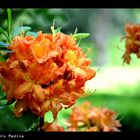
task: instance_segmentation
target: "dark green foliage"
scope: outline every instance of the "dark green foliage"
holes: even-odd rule
[[[1,115],[0,120],[1,120],[0,123],[0,131],[26,131],[35,123],[38,118],[38,117],[34,115],[30,112],[25,112],[22,117],[18,117],[14,116],[12,109],[13,111],[13,105],[15,104],[12,104],[2,109],[0,109],[0,117]],[[0,103],[1,108],[3,104],[1,103],[2,101]]]
[[[22,117],[18,117],[14,116],[13,112],[14,102],[12,103],[7,103],[7,102],[6,98],[5,93],[2,92],[2,89],[0,85],[0,131],[26,131],[37,121],[38,117],[34,115],[29,111],[25,112]]]

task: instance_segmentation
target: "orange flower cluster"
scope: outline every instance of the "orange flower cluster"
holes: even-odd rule
[[[136,54],[137,58],[140,58],[140,24],[127,24],[125,27],[126,36],[125,37],[125,45],[126,43],[125,48],[126,49],[125,52],[122,57],[123,58],[123,62],[129,64],[131,60],[131,56],[129,56],[133,53]]]
[[[120,130],[116,127],[120,127],[121,125],[118,120],[115,120],[116,117],[115,112],[112,111],[107,109],[107,108],[92,107],[90,103],[89,102],[85,102],[79,107],[75,106],[72,110],[72,114],[71,112],[69,119],[67,123],[68,127],[68,131],[84,131],[101,132],[105,132],[118,131]]]
[[[76,45],[76,39],[74,39],[72,35],[67,35],[63,33],[48,34],[46,33],[39,32],[37,37],[26,35],[28,36],[21,35],[17,36],[13,39],[11,45],[7,48],[13,52],[6,61],[0,63],[0,75],[1,81],[3,85],[3,90],[6,94],[8,102],[16,101],[14,108],[14,112],[17,117],[20,117],[23,113],[29,109],[35,114],[39,116],[43,117],[47,111],[52,111],[54,118],[56,117],[58,112],[62,109],[62,107],[68,108],[72,106],[80,96],[84,95],[84,86],[86,81],[94,77],[96,73],[95,70],[88,67],[91,62],[84,54],[84,53],[80,47]]]

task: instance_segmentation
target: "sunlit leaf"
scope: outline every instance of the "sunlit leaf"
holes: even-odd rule
[[[91,34],[87,33],[76,33],[78,34],[74,34],[73,37],[73,38],[77,39],[81,39],[86,38]]]
[[[20,35],[23,31],[25,33],[26,32],[32,29],[30,28],[32,27],[24,26],[19,26],[21,27],[17,27],[12,33],[13,36]]]
[[[53,115],[51,111],[49,111],[45,113],[45,122],[48,123],[52,123],[54,120]]]
[[[55,29],[55,33],[57,33],[61,32],[61,28],[63,27],[57,27],[57,29]]]
[[[60,31],[62,27],[57,27],[57,29],[54,28],[54,26],[51,26],[52,33],[55,34],[60,32],[62,31]]]
[[[28,35],[36,37],[39,35],[35,32],[28,31],[27,30],[26,35]]]

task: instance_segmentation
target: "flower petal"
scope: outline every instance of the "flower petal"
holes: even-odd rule
[[[18,99],[22,99],[25,95],[25,93],[32,92],[32,90],[33,82],[25,82],[22,84],[16,89],[15,94],[15,98]]]
[[[43,102],[45,99],[45,93],[43,87],[42,89],[40,85],[35,85],[34,83],[33,87],[34,91],[33,93],[33,97],[40,102]]]

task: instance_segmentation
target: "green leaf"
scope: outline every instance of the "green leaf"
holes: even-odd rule
[[[13,103],[8,103],[8,102],[5,104],[0,106],[0,110],[1,110],[7,107]]]
[[[73,37],[73,38],[77,39],[81,39],[86,38],[91,34],[87,33],[76,33],[78,34],[74,34]]]
[[[7,39],[9,43],[11,42],[8,36],[6,31],[0,26],[0,33],[2,33]]]
[[[28,35],[36,37],[39,35],[35,32],[28,31],[27,30],[26,35]]]
[[[8,30],[7,28],[8,32],[8,36],[10,40],[11,39],[10,34],[11,36],[11,28],[12,22],[11,9],[8,8],[7,10],[8,16],[7,26]]]
[[[25,33],[26,32],[32,29],[30,28],[32,27],[24,26],[20,26],[22,27],[17,27],[12,33],[13,36],[20,35],[23,31]]]
[[[0,41],[0,49],[8,49],[6,48],[10,45],[3,42]]]
[[[36,123],[36,121],[38,118],[39,117],[35,115],[30,111],[28,111],[24,112],[22,116],[20,117],[16,117],[13,112],[14,103],[6,107],[1,110],[0,111],[0,117],[1,115],[0,122],[0,131],[25,131],[29,129],[33,124],[34,123]],[[0,106],[4,105],[1,102],[0,101]]]
[[[4,34],[6,33],[4,29],[0,26],[0,31],[3,35]]]
[[[50,123],[52,123],[54,120],[53,115],[51,111],[49,111],[45,113],[45,119],[44,117],[45,121],[45,122]]]
[[[3,93],[3,88],[1,87],[3,87],[1,83],[0,85],[0,98],[3,98],[5,95],[4,91]]]
[[[37,117],[37,118],[31,125],[25,132],[36,131],[38,131],[38,129],[40,126],[40,120],[39,122],[40,117]],[[32,119],[32,121],[33,121],[33,120]]]
[[[55,29],[55,33],[57,33],[61,32],[61,28],[63,27],[57,27],[57,29]]]
[[[0,61],[5,61],[9,58],[9,54],[7,53],[5,54],[0,56]]]
[[[4,100],[8,98],[4,95],[5,96],[0,97],[0,100]]]
[[[57,29],[54,28],[54,26],[51,26],[52,33],[55,34],[61,32],[61,28],[63,27],[57,27]]]
[[[27,129],[25,130],[28,130],[34,123],[37,123],[38,117],[39,116],[34,115],[31,111],[27,111],[26,113],[25,111],[22,117],[21,116],[22,122]],[[37,124],[35,124],[35,125],[36,125]]]
[[[54,26],[51,26],[52,35],[53,34],[55,34],[55,30]]]
[[[16,51],[8,50],[3,50],[4,52],[9,53],[14,53]]]

